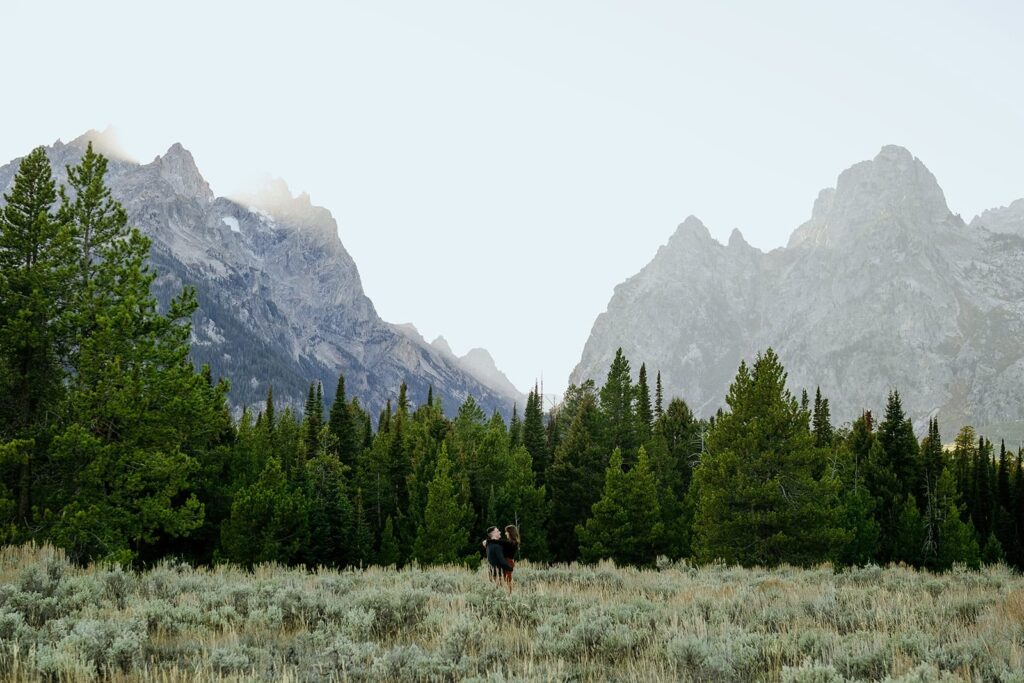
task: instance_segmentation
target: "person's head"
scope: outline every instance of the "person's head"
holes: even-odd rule
[[[501,532],[499,528],[495,526],[490,526],[487,531],[487,537],[492,540],[498,540],[501,536]]]
[[[505,527],[505,533],[509,540],[517,545],[521,545],[521,539],[518,528],[513,525],[509,525]]]

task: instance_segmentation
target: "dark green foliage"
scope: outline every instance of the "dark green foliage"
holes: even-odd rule
[[[384,528],[382,532],[379,550],[377,554],[376,563],[381,566],[397,566],[401,564],[402,559],[399,545],[394,533],[393,522],[390,516],[386,519]]]
[[[650,439],[654,422],[654,415],[652,411],[650,392],[647,379],[647,373],[645,364],[641,364],[636,389],[636,408],[637,426],[636,431],[638,442],[645,445]]]
[[[354,511],[347,495],[342,465],[333,455],[321,454],[306,463],[305,489],[305,499],[308,512],[309,542],[302,550],[302,558],[306,565],[340,567],[352,563],[352,550],[350,543],[354,533],[355,523]]]
[[[417,532],[413,555],[421,563],[453,563],[459,560],[468,541],[469,522],[472,516],[470,511],[460,499],[452,473],[452,465],[446,445],[442,444],[438,457],[434,477],[428,487],[428,493],[423,522]]]
[[[636,429],[637,419],[634,407],[635,393],[631,380],[629,363],[619,347],[609,370],[606,381],[600,392],[600,407],[604,429],[604,448],[608,453],[617,448],[622,451],[624,462],[631,463],[638,444]]]
[[[823,398],[819,386],[816,391],[812,417],[812,431],[814,435],[815,445],[819,447],[826,447],[831,445],[833,437],[833,428],[830,421],[830,415],[829,402],[827,398]]]
[[[645,449],[640,447],[635,465],[628,471],[623,471],[623,459],[618,449],[612,454],[605,476],[604,491],[600,500],[592,506],[592,517],[585,524],[576,526],[581,557],[586,563],[609,558],[621,564],[651,565],[655,560],[664,532],[658,500],[656,480],[650,466]]]
[[[335,396],[329,415],[328,422],[330,431],[336,440],[334,455],[345,465],[350,468],[354,466],[359,444],[357,436],[357,430],[350,406],[346,401],[344,375],[339,375]]]
[[[304,500],[300,493],[291,490],[277,459],[271,458],[256,483],[239,491],[232,504],[230,516],[222,528],[222,548],[224,556],[232,561],[248,565],[266,562],[293,562],[308,544],[308,519]]]
[[[785,386],[786,374],[772,349],[758,357],[752,369],[742,364],[726,398],[730,410],[717,419],[707,439],[707,449],[695,474],[696,499],[694,552],[699,560],[708,561],[718,558],[747,565],[785,563],[808,564],[834,558],[838,549],[849,540],[849,533],[841,527],[837,518],[839,484],[835,479],[815,475],[821,468],[821,458],[808,427],[806,415]]]
[[[542,483],[545,481],[545,475],[550,460],[547,448],[547,437],[544,424],[542,398],[536,385],[533,391],[529,394],[524,414],[522,429],[522,444],[530,454],[538,481]]]
[[[549,548],[555,560],[568,561],[578,557],[578,540],[575,530],[577,525],[583,524],[590,515],[592,507],[600,497],[609,456],[602,446],[602,429],[595,394],[591,385],[590,391],[583,390],[575,402],[565,406],[573,415],[571,425],[557,452],[548,474],[547,485],[552,507],[548,528]]]

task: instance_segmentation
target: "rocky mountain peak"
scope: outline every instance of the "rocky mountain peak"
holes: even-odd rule
[[[201,174],[191,153],[179,143],[174,143],[164,155],[156,157],[152,163],[158,170],[160,177],[169,184],[176,194],[197,200],[205,204],[212,202],[214,198],[211,188]]]
[[[286,182],[279,178],[268,177],[253,191],[238,194],[232,197],[235,201],[268,213],[277,220],[300,229],[328,244],[339,242],[338,225],[328,209],[313,204],[310,195],[306,192],[301,192],[295,196]]]

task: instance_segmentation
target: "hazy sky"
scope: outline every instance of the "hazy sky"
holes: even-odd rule
[[[696,214],[721,241],[737,226],[752,244],[767,250],[784,244],[791,230],[807,218],[814,198],[840,171],[890,143],[906,146],[937,175],[952,209],[966,217],[1024,196],[1024,41],[1019,40],[1024,11],[1020,2],[698,2],[517,0],[312,2],[56,2],[0,1],[0,62],[3,66],[0,160],[7,161],[35,146],[113,125],[128,152],[145,163],[178,140],[191,151],[216,194],[231,194],[263,172],[279,176],[332,211],[380,315],[391,322],[414,322],[428,340],[443,333],[457,353],[483,345],[521,389],[543,376],[547,392],[563,389],[598,313],[604,310],[615,285],[641,269],[687,215]]]

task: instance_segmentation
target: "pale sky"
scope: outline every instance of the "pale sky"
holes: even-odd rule
[[[696,2],[627,0],[283,2],[58,2],[2,0],[0,6],[1,111],[0,164],[34,147],[112,125],[129,153],[145,163],[177,141],[189,148],[216,194],[231,195],[265,172],[280,177],[334,213],[342,240],[358,265],[366,291],[386,321],[414,323],[428,340],[443,333],[457,353],[483,345],[521,390],[543,376],[546,392],[563,390],[598,314],[604,310],[615,286],[645,265],[687,215],[695,214],[724,242],[734,227],[762,250],[784,245],[791,230],[806,219],[819,189],[833,184],[839,172],[890,143],[906,146],[936,174],[952,210],[966,218],[1024,196],[1024,41],[1020,40],[1024,7],[1020,2]]]

